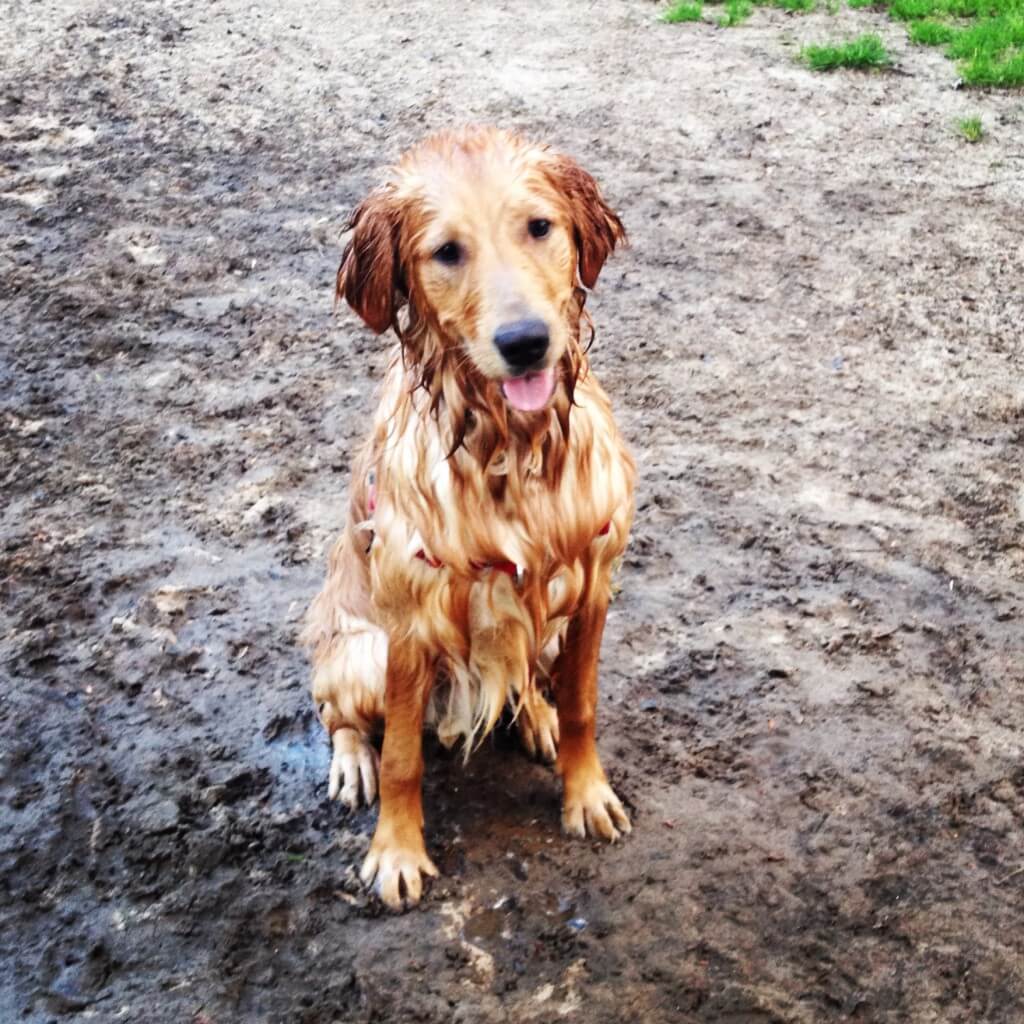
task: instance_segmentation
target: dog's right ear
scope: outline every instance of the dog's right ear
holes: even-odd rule
[[[353,234],[344,251],[337,275],[336,296],[344,299],[372,330],[380,335],[394,324],[398,308],[405,299],[400,293],[401,279],[398,254],[400,214],[392,189],[383,186],[371,193],[354,212],[348,226]]]

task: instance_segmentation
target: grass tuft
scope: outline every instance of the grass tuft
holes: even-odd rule
[[[804,47],[800,55],[814,71],[826,71],[842,68],[865,69],[887,67],[891,61],[881,40],[877,35],[866,34],[846,43]]]
[[[700,0],[693,2],[689,0],[682,0],[663,14],[661,20],[667,23],[675,23],[701,21],[703,12],[703,6]]]
[[[972,144],[981,141],[985,133],[984,127],[980,117],[976,116],[962,119],[957,122],[958,131],[967,142]]]
[[[746,21],[751,15],[753,11],[753,4],[748,0],[727,0],[725,7],[725,14],[717,20],[720,27],[735,27]]]
[[[749,18],[753,11],[753,4],[748,0],[727,0],[725,7],[725,15],[717,20],[720,27],[735,27],[741,24]]]
[[[926,18],[937,13],[945,13],[940,10],[936,0],[891,0],[888,6],[891,17],[903,21],[912,21]]]
[[[952,26],[935,21],[928,20],[914,21],[909,27],[909,32],[912,42],[921,45],[942,45],[950,42],[955,34],[955,30]]]

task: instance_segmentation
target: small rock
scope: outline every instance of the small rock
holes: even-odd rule
[[[166,614],[176,614],[186,611],[190,595],[188,589],[180,586],[166,585],[155,592],[152,597],[152,603],[159,612]]]
[[[85,1009],[91,1000],[81,990],[80,976],[82,971],[83,964],[74,964],[64,969],[49,989],[50,1002],[55,1010],[62,1013],[74,1013]]]
[[[200,799],[205,806],[212,807],[225,802],[228,790],[226,785],[220,784],[207,786],[200,791]]]
[[[1003,779],[993,787],[991,795],[994,800],[999,802],[1008,804],[1015,803],[1017,799],[1017,793],[1016,789],[1008,779]]]
[[[180,818],[180,809],[175,801],[167,799],[151,805],[142,811],[138,819],[139,826],[144,832],[157,834],[170,831],[178,825]]]
[[[877,680],[870,680],[868,681],[858,681],[855,685],[858,690],[870,696],[878,698],[886,698],[892,695],[893,691],[892,687]]]

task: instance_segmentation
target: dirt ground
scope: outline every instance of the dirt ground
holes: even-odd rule
[[[654,3],[427,2],[142,4],[15,2],[0,23],[0,594],[0,1020],[171,1022],[686,1022],[812,1024],[837,1021],[1019,1024],[1024,1018],[1024,473],[1024,290],[1024,98],[959,91],[954,66],[876,13],[757,14],[741,29],[659,25]],[[577,155],[602,181],[630,230],[634,247],[609,263],[592,304],[599,331],[593,357],[640,463],[639,516],[604,644],[600,748],[636,828],[615,848],[561,837],[557,780],[499,736],[465,768],[432,746],[427,755],[428,847],[444,873],[419,910],[384,916],[355,880],[376,816],[326,803],[327,747],[312,712],[296,627],[322,576],[325,547],[341,524],[350,453],[364,430],[387,346],[330,303],[344,217],[389,161],[425,131],[469,120],[511,124]],[[800,43],[875,28],[898,54],[892,74],[815,76],[793,60]],[[957,117],[981,113],[990,136],[971,148],[951,130]]]

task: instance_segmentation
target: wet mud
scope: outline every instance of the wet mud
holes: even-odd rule
[[[743,29],[658,25],[656,4],[425,4],[124,4],[19,2],[0,24],[0,876],[0,1019],[176,1022],[617,1021],[815,1024],[844,1021],[1016,1024],[1024,1018],[1024,599],[1022,107],[1020,96],[964,93],[952,65],[870,11],[793,17],[761,9]],[[355,877],[376,812],[347,813],[326,801],[328,748],[314,719],[296,633],[342,519],[350,455],[366,428],[387,347],[330,302],[344,219],[390,159],[428,130],[466,121],[499,121],[577,155],[603,181],[634,241],[608,265],[593,300],[596,366],[640,463],[639,512],[604,644],[599,746],[635,831],[613,848],[560,836],[558,780],[498,734],[466,766],[430,743],[425,787],[429,850],[443,873],[417,911],[384,915]],[[792,61],[797,45],[870,25],[898,54],[897,74],[814,76]],[[967,148],[951,124],[979,111],[991,129],[984,144]]]

